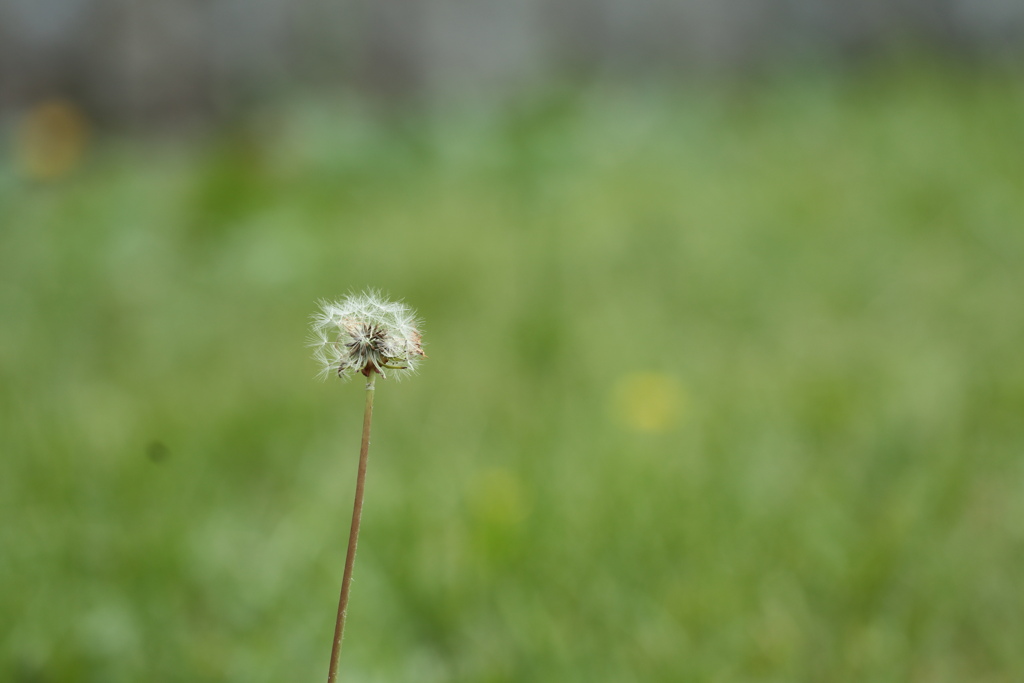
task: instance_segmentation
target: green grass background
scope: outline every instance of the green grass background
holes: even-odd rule
[[[364,523],[341,669],[343,681],[431,683],[724,681],[985,682],[1024,681],[1024,85],[1010,74],[913,69],[853,76],[784,78],[737,86],[603,88],[542,96],[490,111],[462,108],[388,116],[357,103],[298,103],[194,143],[99,140],[73,176],[48,184],[24,181],[9,157],[0,169],[0,678],[15,683],[313,682],[325,678],[354,482],[362,404],[360,384],[319,383],[305,342],[316,299],[372,286],[410,302],[422,315],[429,358],[417,378],[379,385]],[[660,377],[676,407],[654,430],[639,430],[630,410],[662,410],[658,397],[620,395],[635,372]]]

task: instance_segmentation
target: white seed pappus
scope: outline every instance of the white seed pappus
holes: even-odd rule
[[[360,373],[368,377],[375,372],[386,378],[391,371],[397,377],[414,372],[419,361],[424,357],[419,323],[413,310],[403,303],[385,300],[378,292],[371,290],[333,302],[324,300],[319,302],[321,310],[313,316],[311,344],[314,348],[314,358],[321,366],[320,376],[324,378],[334,374],[346,380]]]

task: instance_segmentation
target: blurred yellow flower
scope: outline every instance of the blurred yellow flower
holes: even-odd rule
[[[686,406],[686,398],[682,387],[678,381],[672,377],[662,374],[650,372],[637,372],[622,375],[615,385],[612,396],[612,410],[615,417],[629,429],[646,433],[662,433],[674,428],[680,422]]]
[[[528,505],[521,481],[515,473],[506,468],[494,467],[480,472],[474,479],[471,491],[470,504],[473,516],[488,527],[511,529],[518,528],[529,514]]]
[[[72,103],[64,100],[49,100],[37,104],[27,111],[15,131],[15,144],[17,163],[22,175],[32,180],[47,181],[58,179],[74,169],[80,162],[89,139],[89,125],[82,111]]]

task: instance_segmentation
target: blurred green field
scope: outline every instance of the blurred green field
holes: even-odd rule
[[[912,70],[886,75],[793,78],[733,87],[604,89],[544,96],[501,109],[386,116],[353,102],[297,104],[197,143],[99,141],[71,176],[50,183],[27,182],[9,156],[0,170],[0,679],[14,683],[297,682],[325,679],[354,484],[362,403],[360,384],[319,383],[305,342],[316,299],[373,286],[411,303],[424,318],[428,360],[418,378],[379,385],[364,522],[340,673],[350,682],[1007,682],[1024,680],[1024,86],[1010,75]]]

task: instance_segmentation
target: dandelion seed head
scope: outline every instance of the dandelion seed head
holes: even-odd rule
[[[424,357],[419,323],[413,310],[402,302],[387,301],[378,291],[369,290],[360,294],[351,295],[337,302],[323,300],[319,302],[321,310],[313,315],[310,343],[314,348],[314,358],[321,366],[320,376],[324,378],[334,374],[346,380],[360,373],[368,377],[375,372],[386,378],[392,370],[397,377],[414,372],[419,361]]]

